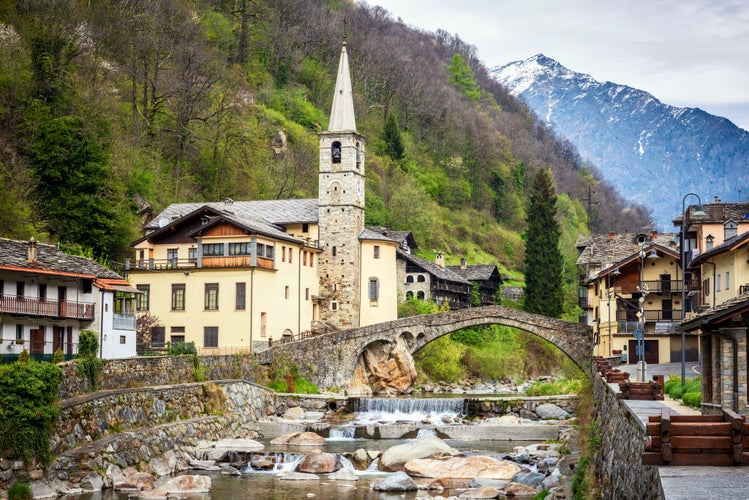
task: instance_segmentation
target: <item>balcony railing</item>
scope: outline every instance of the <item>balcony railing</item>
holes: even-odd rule
[[[642,282],[647,288],[648,293],[655,293],[680,294],[682,289],[681,280],[646,280]],[[640,291],[641,282],[638,280],[622,281],[624,280],[618,280],[611,284],[619,293],[628,294],[636,293]],[[685,284],[687,292],[700,291],[700,285],[699,280],[694,279],[686,282]]]
[[[33,316],[73,319],[85,321],[93,321],[95,309],[93,303],[83,302],[50,300],[28,297],[9,295],[4,295],[0,297],[0,313],[4,313]]]
[[[749,293],[749,282],[748,284],[742,285],[739,286],[739,295],[746,294],[744,293]]]
[[[644,309],[645,320],[647,323],[668,322],[679,322],[682,318],[682,310],[678,309],[667,310],[657,309]],[[619,322],[637,322],[636,311],[616,310],[616,320]]]
[[[152,271],[173,270],[187,270],[203,268],[247,268],[252,267],[251,256],[203,256],[199,264],[197,259],[192,258],[186,259],[142,259],[136,260],[126,259],[125,268],[126,271],[137,270]],[[258,257],[256,267],[267,269],[274,269],[274,260],[262,257]]]
[[[113,314],[113,328],[121,330],[136,330],[136,316],[127,314]]]

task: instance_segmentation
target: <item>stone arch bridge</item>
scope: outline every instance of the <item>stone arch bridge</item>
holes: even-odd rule
[[[411,360],[411,370],[414,370],[411,356],[427,344],[445,335],[467,327],[495,324],[518,328],[547,340],[561,350],[587,373],[591,358],[593,337],[591,327],[501,306],[486,306],[411,317],[349,330],[338,331],[278,345],[256,354],[261,364],[269,364],[282,356],[299,365],[303,376],[323,388],[336,388],[359,394],[368,384],[368,378],[375,371],[380,371],[382,376],[397,376],[396,372],[410,370],[402,357],[397,355],[398,350]],[[380,358],[379,368],[375,367],[371,359],[367,364],[367,357]]]

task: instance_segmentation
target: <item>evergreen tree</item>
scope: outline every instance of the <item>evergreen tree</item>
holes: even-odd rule
[[[549,169],[540,169],[535,176],[531,190],[528,214],[528,229],[524,262],[525,278],[525,311],[541,314],[552,317],[560,317],[563,311],[563,258],[559,249],[560,233],[559,223],[556,219],[557,205],[556,189]]]
[[[405,152],[397,120],[393,114],[389,114],[384,125],[382,138],[385,143],[385,153],[392,159],[396,161],[401,160],[404,156]]]

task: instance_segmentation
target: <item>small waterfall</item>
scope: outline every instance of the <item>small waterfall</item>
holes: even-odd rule
[[[418,430],[416,437],[416,439],[420,439],[431,436],[436,436],[436,430],[432,429],[423,428]]]
[[[347,427],[335,428],[331,428],[329,432],[329,437],[326,439],[329,441],[334,441],[353,440],[355,435],[356,428],[352,426],[345,426]]]
[[[379,471],[379,467],[380,457],[377,457],[370,463],[367,469],[367,471],[371,472],[375,472]]]
[[[359,415],[355,423],[365,423],[374,421],[383,422],[394,422],[398,421],[409,422],[429,422],[433,424],[440,424],[447,420],[452,420],[462,415],[465,401],[461,398],[360,398],[358,402]]]
[[[357,472],[357,470],[353,464],[349,459],[344,456],[339,454],[338,457],[339,461],[341,464],[342,468],[351,470],[352,471]]]
[[[305,454],[299,453],[271,452],[268,453],[253,455],[250,461],[242,472],[247,473],[264,472],[269,473],[290,472],[294,472],[305,456]],[[264,469],[255,469],[251,466],[253,462],[269,462],[273,464],[272,468]]]

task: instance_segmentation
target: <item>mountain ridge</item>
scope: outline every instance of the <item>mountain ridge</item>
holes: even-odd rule
[[[716,196],[724,201],[735,201],[749,186],[737,185],[733,174],[749,173],[749,132],[738,127],[726,118],[712,115],[696,107],[678,107],[665,104],[648,92],[618,83],[597,81],[592,76],[570,70],[557,61],[542,54],[537,54],[527,59],[492,68],[490,73],[513,94],[526,102],[544,122],[575,145],[583,158],[597,166],[603,176],[626,198],[649,207],[660,229],[667,230],[672,227],[671,220],[680,213],[682,194],[696,192],[704,203]]]

